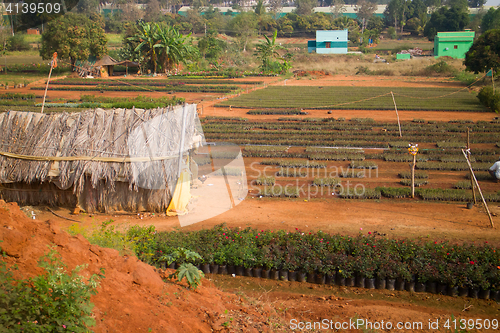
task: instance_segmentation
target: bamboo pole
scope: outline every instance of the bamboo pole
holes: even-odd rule
[[[492,77],[492,81],[493,95],[495,92],[494,77],[494,75],[493,68],[491,68]]]
[[[469,167],[470,171],[472,174],[473,179],[478,189],[478,191],[480,194],[482,200],[490,221],[491,227],[494,228],[494,225],[491,214],[488,207],[481,190],[473,171],[470,161],[465,151],[462,148],[462,151]]]
[[[417,154],[413,155],[413,162],[411,170],[411,177],[412,181],[411,184],[411,197],[414,198],[415,190],[415,171],[416,159],[416,155]]]
[[[471,184],[471,188],[473,197],[474,204],[478,203],[477,202],[477,200],[475,192],[475,186],[472,172],[470,171]],[[467,153],[469,161],[470,159],[470,153],[471,155],[470,148],[470,128],[467,128]]]
[[[395,108],[396,113],[398,122],[398,125],[400,137],[402,137],[402,133],[401,128],[400,121],[397,108],[394,96],[392,90],[391,93],[393,101]]]
[[[46,85],[43,99],[42,104],[41,113],[45,112],[44,111],[44,106],[46,98],[48,88],[50,79],[54,64],[54,59],[51,63],[51,67],[49,73],[48,79]]]
[[[231,208],[233,208],[236,206],[235,203],[232,193],[229,183],[226,171],[224,165],[223,167],[222,165],[221,170],[223,174],[226,186],[230,200],[231,204]]]

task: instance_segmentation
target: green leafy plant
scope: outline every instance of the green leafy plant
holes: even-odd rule
[[[190,289],[196,289],[201,283],[201,278],[204,277],[204,273],[197,268],[197,267],[190,263],[185,263],[180,265],[180,266],[169,278],[177,278],[179,282],[186,278],[186,281]]]
[[[14,279],[11,269],[6,267],[4,260],[0,261],[0,328],[4,328],[6,332],[82,332],[88,332],[88,328],[96,324],[92,316],[93,305],[90,301],[91,296],[97,294],[97,289],[100,281],[104,276],[104,272],[101,268],[101,274],[94,274],[87,280],[77,273],[83,269],[84,265],[78,266],[68,274],[65,269],[66,265],[62,261],[54,247],[50,247],[50,251],[39,259],[38,264],[45,272],[41,275],[29,279],[19,280]]]

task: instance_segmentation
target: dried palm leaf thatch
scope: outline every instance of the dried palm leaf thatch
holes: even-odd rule
[[[196,113],[196,104],[146,110],[139,109],[93,110],[77,113],[44,114],[12,111],[0,114],[0,193],[4,199],[25,204],[67,205],[77,203],[88,212],[108,212],[116,210],[139,211],[164,211],[170,201],[179,173],[179,165],[184,168],[186,164],[180,163],[178,158],[202,140],[202,132]],[[62,198],[68,195],[70,189],[74,199]],[[56,188],[66,192],[57,194]]]

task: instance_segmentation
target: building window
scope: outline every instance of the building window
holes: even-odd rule
[[[331,48],[331,42],[325,42],[325,47],[327,48]]]
[[[454,49],[458,49],[458,46],[456,45],[454,45]]]

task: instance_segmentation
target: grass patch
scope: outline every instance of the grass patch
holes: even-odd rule
[[[393,104],[389,89],[384,87],[326,87],[308,86],[304,87],[290,86],[271,86],[264,89],[260,89],[227,101],[221,102],[219,106],[231,106],[254,108],[306,108],[327,109],[333,107],[341,109],[393,110]],[[466,91],[461,91],[448,96],[443,96],[457,90],[446,88],[393,88],[398,108],[402,110],[485,111],[489,111],[480,104],[476,97]],[[366,98],[374,98],[369,100]]]

